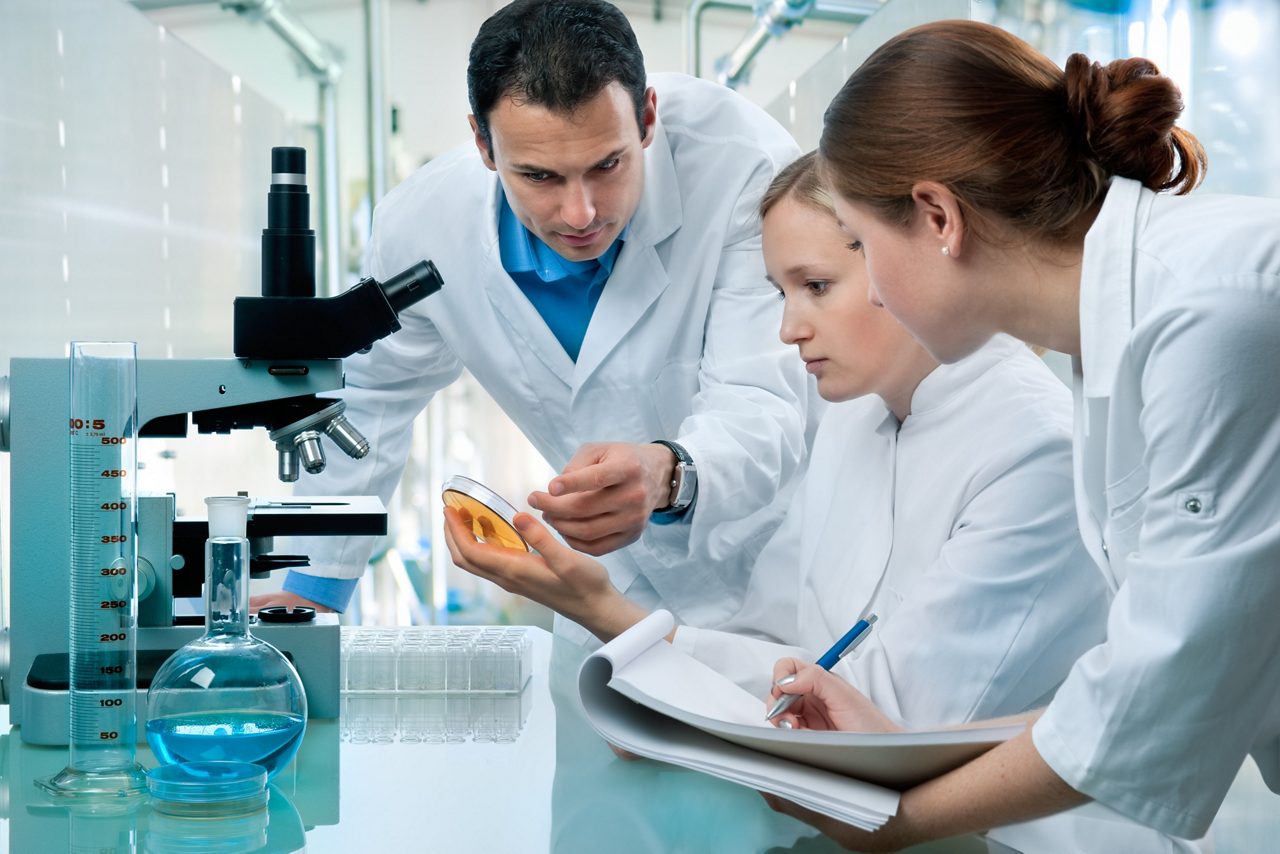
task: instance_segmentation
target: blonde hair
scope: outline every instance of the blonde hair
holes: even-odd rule
[[[810,151],[791,163],[777,174],[763,195],[759,208],[761,219],[781,200],[789,195],[810,207],[835,217],[834,205],[830,194],[822,180],[819,170],[817,151]]]
[[[810,151],[791,163],[777,174],[763,195],[758,209],[762,219],[777,203],[788,196],[813,209],[836,218],[832,197],[822,177],[822,162],[817,151]],[[1043,357],[1047,348],[1027,343],[1028,347],[1038,356]]]

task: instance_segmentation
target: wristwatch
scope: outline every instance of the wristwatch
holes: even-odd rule
[[[672,500],[668,506],[655,510],[650,519],[657,524],[669,524],[684,517],[696,500],[697,492],[697,469],[690,454],[680,445],[674,442],[665,440],[654,440],[653,443],[665,446],[675,455],[676,461],[671,482]]]

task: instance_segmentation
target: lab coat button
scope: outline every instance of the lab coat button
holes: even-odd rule
[[[1103,550],[1104,555],[1109,555],[1109,551],[1108,546],[1105,540],[1101,544],[1102,552]]]
[[[1184,509],[1188,512],[1194,514],[1200,513],[1202,509],[1202,503],[1197,497],[1189,497],[1184,503]]]

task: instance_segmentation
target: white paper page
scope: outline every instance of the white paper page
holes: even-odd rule
[[[879,828],[897,809],[898,793],[856,780],[736,746],[635,703],[606,685],[611,675],[610,663],[598,652],[585,662],[579,676],[580,697],[590,723],[607,740],[633,753],[699,771],[793,800],[807,807],[867,829]]]
[[[765,719],[767,709],[764,700],[751,694],[701,662],[664,643],[656,644],[643,655],[616,669],[609,685],[616,687],[615,683],[625,683],[635,690],[667,705],[717,720],[751,726],[772,727]]]
[[[615,672],[625,667],[651,647],[660,642],[666,647],[665,637],[674,627],[674,618],[667,610],[656,610],[591,655],[603,658],[611,663]]]

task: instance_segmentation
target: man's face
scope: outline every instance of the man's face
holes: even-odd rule
[[[644,184],[643,151],[651,143],[656,115],[656,96],[653,89],[646,90],[643,129],[637,125],[634,103],[622,85],[614,81],[570,115],[553,112],[541,105],[517,102],[509,97],[501,99],[489,115],[492,152],[471,116],[476,143],[487,166],[498,173],[509,204],[520,222],[562,257],[574,261],[597,259],[610,247],[638,208]]]

